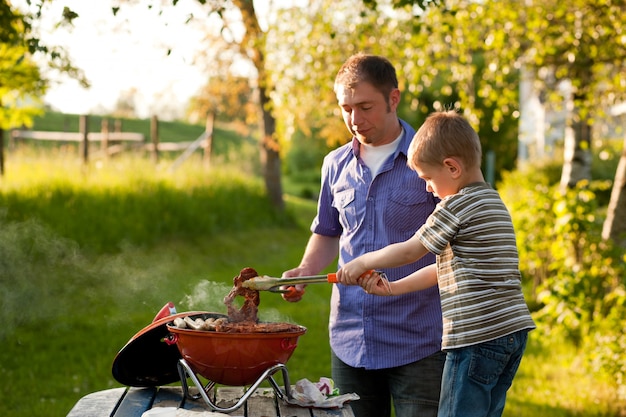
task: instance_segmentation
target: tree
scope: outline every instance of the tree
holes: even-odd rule
[[[371,32],[393,34],[393,26],[387,18],[389,25],[379,32],[375,13],[367,13],[368,9],[351,1],[341,1],[315,0],[310,2],[309,7],[285,7],[277,12],[265,31],[261,28],[253,1],[247,0],[214,1],[197,0],[209,7],[210,13],[220,15],[224,26],[220,32],[224,40],[230,39],[230,43],[237,46],[240,54],[248,58],[255,68],[254,83],[257,87],[261,118],[261,141],[266,187],[273,203],[283,209],[280,154],[288,137],[294,134],[296,129],[308,131],[323,125],[321,130],[330,142],[345,137],[345,133],[338,137],[338,132],[346,132],[339,117],[331,113],[329,102],[336,108],[332,88],[323,88],[332,84],[332,74],[328,74],[328,68],[338,69],[345,58],[346,50],[336,49],[337,43],[334,39],[339,32],[346,33],[348,51],[367,49],[380,52],[394,42],[378,44],[374,38],[383,39],[384,35],[376,38]],[[326,30],[337,10],[347,12],[353,17],[356,10],[362,13],[357,20],[367,26],[364,34],[355,36],[352,26],[335,25],[332,31]],[[233,6],[240,11],[243,34],[239,39],[225,17]],[[314,61],[313,74],[310,67],[298,72],[306,62],[311,63],[310,57],[317,59],[325,56],[325,59]],[[303,46],[311,36],[311,46],[319,53],[313,54]],[[315,97],[302,107],[303,101],[297,99],[301,92],[304,97]],[[322,85],[315,83],[321,78],[325,79]],[[331,5],[334,13],[327,13]],[[303,79],[314,82],[301,83]],[[321,53],[321,45],[326,53]],[[402,37],[400,33],[392,36]],[[284,41],[291,38],[291,42]]]
[[[44,62],[44,66],[48,69],[69,74],[85,85],[88,84],[80,70],[72,66],[66,52],[58,45],[51,46],[46,44],[37,33],[36,22],[41,18],[42,8],[46,0],[32,1],[28,2],[29,7],[23,11],[16,8],[7,0],[0,0],[0,129],[7,129],[23,125],[31,125],[33,116],[41,111],[41,99],[46,91],[49,80],[43,76],[37,58]],[[73,19],[78,16],[66,7],[58,20],[58,25],[70,25]]]
[[[338,111],[332,87],[334,75],[348,55],[361,51],[387,56],[396,66],[402,97],[399,115],[417,127],[428,113],[443,106],[457,106],[467,112],[484,143],[484,149],[500,153],[497,160],[500,169],[513,169],[517,143],[515,119],[509,115],[505,119],[501,105],[492,98],[498,95],[495,81],[483,81],[481,76],[487,65],[479,50],[456,49],[445,38],[451,34],[449,15],[432,8],[423,13],[419,8],[405,6],[397,10],[390,9],[391,1],[377,1],[379,9],[374,10],[352,1],[312,0],[307,8],[282,9],[276,27],[268,36],[268,50],[277,118],[281,134],[286,140],[295,137],[293,133],[314,131],[330,145],[344,143],[347,135]],[[514,85],[517,76],[512,71],[502,75],[509,85]],[[518,93],[514,89],[508,99],[515,101]],[[295,49],[290,47],[291,43],[299,46]]]
[[[23,125],[30,125],[33,117],[41,112],[41,99],[46,89],[46,83],[42,80],[39,68],[27,55],[25,48],[18,46],[10,46],[6,44],[0,44],[0,129],[9,129]]]
[[[603,226],[602,237],[607,240],[610,239],[622,247],[626,247],[626,138],[621,156],[616,172],[606,219]]]
[[[618,80],[623,72],[626,55],[626,43],[621,39],[625,21],[626,4],[622,1],[575,0],[569,2],[547,1],[534,1],[524,9],[533,22],[533,29],[526,35],[528,42],[525,59],[539,71],[549,69],[547,73],[554,76],[555,80],[569,80],[572,86],[573,116],[568,126],[571,130],[571,137],[567,137],[565,162],[561,183],[563,187],[574,187],[579,180],[590,179],[590,163],[592,128],[596,119],[603,117],[605,109],[616,101],[625,98],[626,86]]]
[[[259,121],[255,116],[258,111],[258,105],[253,98],[253,91],[247,78],[230,74],[223,76],[219,76],[211,77],[209,81],[199,92],[197,96],[193,97],[188,110],[199,116],[204,117],[209,114],[214,114],[217,119],[228,122],[241,122],[245,124],[256,125]]]
[[[266,66],[266,32],[262,29],[255,9],[254,2],[250,0],[196,0],[207,10],[207,17],[217,17],[221,26],[219,30],[224,45],[229,49],[236,48],[238,54],[251,62],[256,72],[250,76],[251,82],[256,88],[258,96],[258,107],[261,131],[261,160],[264,170],[264,177],[267,193],[273,205],[279,210],[284,210],[284,204],[282,192],[280,148],[276,133],[276,120],[273,114],[273,108],[270,96],[271,92],[267,82],[268,77]],[[164,11],[166,6],[155,0],[147,0],[148,7],[151,8],[160,3]],[[233,11],[238,12],[238,17],[232,18]],[[172,0],[172,6],[176,6],[178,0]],[[242,24],[241,31],[235,26]],[[118,14],[115,8],[112,14]],[[192,21],[196,16],[189,16]]]
[[[245,30],[243,37],[239,43],[241,53],[248,57],[252,62],[257,71],[258,92],[261,115],[262,136],[261,140],[262,154],[262,162],[264,166],[264,175],[266,187],[270,198],[275,207],[282,210],[284,206],[282,191],[281,174],[280,145],[276,137],[276,120],[272,113],[272,108],[269,87],[267,83],[265,35],[261,28],[255,11],[254,4],[251,0],[233,0],[233,4],[240,10]]]
[[[4,131],[16,127],[32,125],[33,117],[42,112],[42,98],[48,88],[48,79],[42,75],[40,67],[35,60],[35,56],[44,57],[47,68],[70,74],[86,85],[86,81],[79,70],[72,66],[62,48],[47,46],[38,36],[33,27],[33,21],[41,17],[41,11],[44,1],[28,3],[32,5],[32,11],[22,12],[15,8],[6,0],[0,0],[0,175],[4,174],[4,160],[3,156],[4,140]],[[71,23],[72,19],[76,17],[70,10],[66,8],[60,20],[59,24]]]
[[[25,41],[29,28],[25,21],[24,16],[13,10],[6,1],[0,1],[0,175],[4,175],[4,131],[20,125],[29,125],[32,121],[32,117],[38,113],[37,105],[40,97],[45,90],[46,84],[42,81],[38,66],[30,59]]]
[[[626,3],[622,0],[574,0],[566,2],[555,0],[516,0],[503,7],[502,2],[491,0],[479,2],[463,0],[445,2],[445,6],[429,7],[421,17],[415,19],[414,44],[422,46],[415,70],[422,74],[417,89],[433,80],[440,72],[450,72],[452,80],[459,89],[460,100],[467,116],[476,125],[485,115],[476,105],[478,97],[494,104],[497,110],[490,121],[496,130],[505,116],[517,116],[519,111],[515,98],[518,88],[518,80],[507,76],[525,67],[531,69],[549,92],[548,97],[552,103],[563,103],[563,97],[558,96],[553,87],[560,81],[567,80],[572,86],[572,114],[564,140],[565,155],[561,182],[564,187],[572,187],[582,179],[590,179],[591,140],[595,121],[604,116],[604,112],[610,105],[626,100],[626,84],[623,79],[626,56]],[[478,74],[475,59],[478,55],[484,60],[483,71]],[[626,198],[613,193],[618,200],[610,206],[619,208]]]
[[[25,20],[25,16],[12,9],[6,2],[2,1],[0,5],[0,129],[8,129],[26,124],[30,124],[32,117],[38,113],[38,106],[41,102],[39,98],[45,92],[46,84],[42,79],[38,66],[33,61],[28,49],[27,38],[29,31],[29,26]]]

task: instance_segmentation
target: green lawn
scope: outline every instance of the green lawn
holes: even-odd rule
[[[226,312],[222,300],[232,286],[232,280],[243,267],[253,267],[261,274],[277,276],[298,264],[309,235],[308,226],[315,212],[315,201],[286,196],[287,212],[277,216],[259,190],[262,180],[217,164],[208,171],[194,159],[174,173],[132,156],[82,168],[78,155],[60,151],[45,155],[13,151],[8,154],[8,172],[0,181],[0,339],[0,369],[4,382],[0,387],[2,417],[65,416],[78,399],[91,392],[121,386],[110,374],[114,356],[135,333],[147,325],[166,301],[174,301],[179,312],[194,310]],[[505,417],[622,416],[626,407],[617,401],[613,383],[585,373],[574,347],[533,330],[527,354],[511,390]],[[291,381],[330,376],[327,324],[328,320],[330,285],[310,285],[301,303],[285,303],[277,293],[261,293],[260,317],[265,320],[295,322],[308,328],[288,364]]]
[[[25,299],[14,326],[8,323],[3,333],[0,363],[5,382],[0,390],[0,400],[7,416],[65,415],[80,397],[90,392],[120,386],[111,376],[111,364],[117,352],[133,334],[149,323],[160,307],[172,300],[180,311],[201,310],[225,312],[222,300],[240,269],[249,265],[262,274],[276,275],[297,264],[309,232],[302,227],[295,229],[258,229],[187,241],[168,241],[147,249],[130,247],[121,253],[93,259],[92,279],[105,280],[79,287],[55,297],[53,288],[42,289],[50,294],[49,319]],[[571,347],[547,340],[544,345],[539,343],[540,333],[534,332],[518,376],[510,393],[505,417],[529,416],[618,416],[611,407],[609,386],[577,371],[575,352]],[[260,316],[268,320],[285,320],[305,325],[307,329],[288,365],[292,382],[304,377],[314,381],[323,376],[330,376],[327,329],[329,285],[310,285],[304,300],[297,304],[286,303],[275,293],[261,293]]]

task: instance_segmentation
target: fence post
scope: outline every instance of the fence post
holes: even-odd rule
[[[151,117],[150,133],[152,145],[152,159],[154,163],[158,163],[159,156],[158,153],[158,146],[159,142],[158,131],[158,119],[156,115]]]
[[[79,119],[79,131],[82,135],[82,149],[83,161],[86,165],[88,163],[89,155],[88,130],[88,115],[81,115]]]
[[[496,155],[493,150],[486,151],[486,164],[485,169],[486,173],[485,174],[486,182],[490,184],[495,189],[495,165]]]
[[[206,132],[206,138],[204,144],[204,152],[203,163],[205,168],[209,168],[212,154],[213,127],[214,126],[215,112],[211,111],[207,116],[205,128]]]
[[[4,130],[0,128],[0,176],[3,176],[4,174]]]
[[[108,159],[109,153],[108,155],[109,139],[109,121],[106,117],[101,120],[101,131],[102,135],[101,150],[102,151],[104,155],[104,159]]]

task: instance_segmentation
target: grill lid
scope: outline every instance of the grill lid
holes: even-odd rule
[[[122,384],[134,387],[151,387],[169,384],[180,380],[177,366],[181,356],[176,345],[169,345],[163,341],[169,334],[167,323],[173,322],[177,318],[195,314],[200,314],[204,312],[189,312],[177,313],[166,315],[173,310],[165,311],[170,303],[168,303],[155,318],[153,322],[135,334],[118,353],[113,361],[112,370],[113,377]]]

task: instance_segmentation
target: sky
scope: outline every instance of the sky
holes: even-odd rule
[[[113,0],[55,0],[45,10],[40,29],[45,43],[62,45],[69,53],[74,65],[82,69],[91,83],[91,88],[86,89],[67,76],[53,75],[52,85],[44,101],[54,109],[62,112],[76,114],[90,114],[112,112],[121,96],[131,94],[139,117],[148,117],[156,113],[161,118],[177,117],[183,114],[188,101],[208,80],[206,73],[193,62],[202,44],[202,31],[184,23],[190,13],[200,16],[196,0],[182,0],[165,14],[159,18],[157,11],[148,9],[145,4],[131,5],[123,4],[118,15],[114,17],[111,11],[112,6],[120,2]],[[62,12],[64,5],[79,14],[71,30],[53,27],[53,22]],[[166,53],[171,47],[171,54]]]

